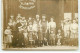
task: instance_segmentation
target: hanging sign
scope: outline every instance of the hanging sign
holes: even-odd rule
[[[19,0],[20,3],[19,8],[28,10],[31,9],[35,8],[35,6],[36,0]]]

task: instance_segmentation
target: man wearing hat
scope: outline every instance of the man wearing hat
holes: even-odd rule
[[[69,45],[75,46],[79,44],[77,44],[78,42],[78,25],[76,21],[77,20],[73,20],[73,22],[70,27],[71,35],[70,36],[70,41],[71,39],[70,43],[72,44]]]
[[[65,45],[69,45],[69,41],[70,31],[70,25],[69,20],[65,20],[64,27],[64,43]]]
[[[38,35],[38,39],[37,42],[38,46],[42,46],[42,42],[43,38],[42,39],[42,35],[41,31],[42,33],[41,28],[41,22],[40,17],[37,13],[36,17],[36,21],[38,30],[37,35]]]

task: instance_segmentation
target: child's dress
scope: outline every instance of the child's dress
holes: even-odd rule
[[[61,34],[57,34],[57,40],[58,38],[57,45],[60,46],[61,44]]]
[[[28,28],[28,33],[29,31],[28,38],[29,36],[29,41],[33,41],[33,34],[32,36],[33,32],[32,25],[29,25]]]
[[[5,33],[4,42],[7,43],[12,43],[12,37],[11,33],[12,35],[11,29],[6,29],[4,33]]]
[[[38,29],[37,26],[38,28],[37,24],[33,24],[33,39],[36,40],[37,40],[38,36],[37,31],[38,33]]]

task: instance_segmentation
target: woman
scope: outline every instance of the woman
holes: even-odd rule
[[[36,47],[38,43],[37,40],[38,42],[38,33],[37,35],[38,30],[38,26],[35,20],[34,19],[33,26],[33,37],[34,43],[34,47]]]
[[[55,37],[57,36],[55,36],[56,24],[53,19],[52,17],[51,20],[49,23],[49,30],[50,36],[49,37],[50,43],[51,45],[55,45]]]

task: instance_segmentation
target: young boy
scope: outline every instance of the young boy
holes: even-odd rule
[[[58,30],[57,39],[58,39],[57,42],[57,46],[61,46],[61,30]]]

